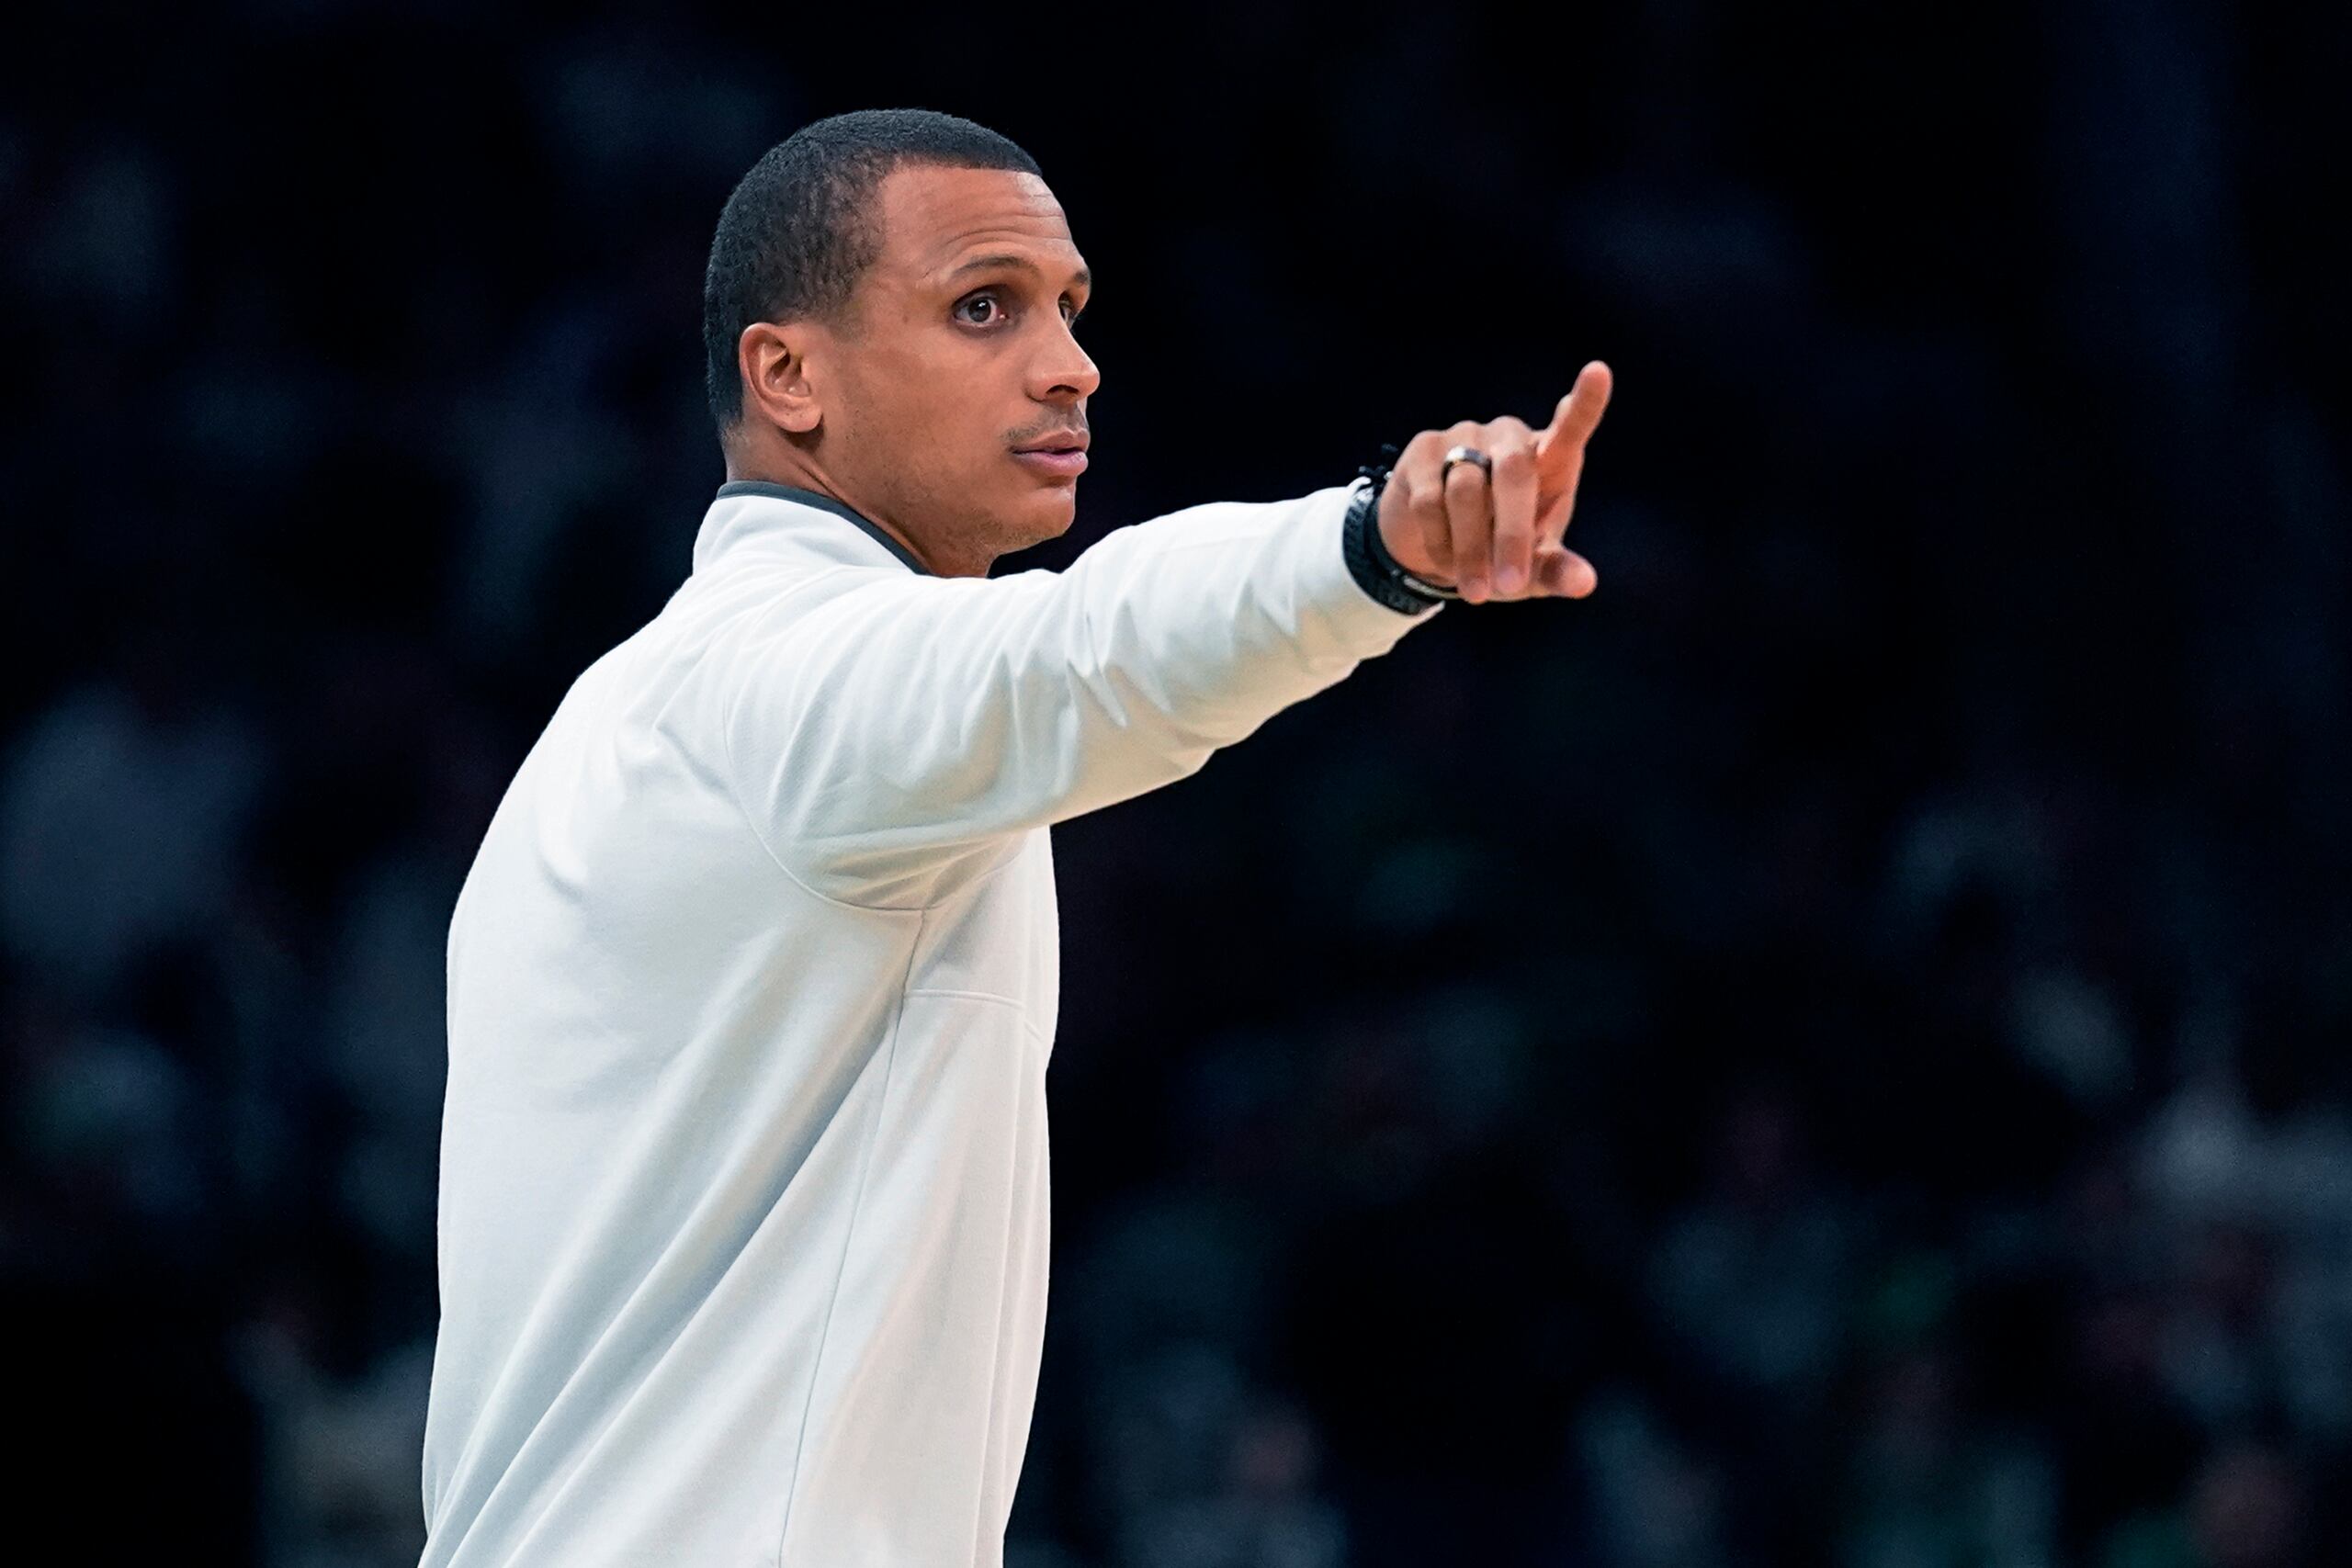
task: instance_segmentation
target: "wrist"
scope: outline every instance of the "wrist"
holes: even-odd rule
[[[1369,504],[1368,543],[1376,561],[1384,570],[1418,587],[1442,591],[1445,597],[1457,597],[1456,583],[1406,566],[1396,558],[1387,542],[1380,522],[1381,515],[1379,492],[1376,489]]]
[[[1351,502],[1343,522],[1343,544],[1350,570],[1371,596],[1403,613],[1419,613],[1460,596],[1453,584],[1418,572],[1397,562],[1379,527],[1380,502],[1397,449],[1392,445],[1383,445],[1383,462],[1359,467],[1358,475],[1370,482],[1360,487]]]

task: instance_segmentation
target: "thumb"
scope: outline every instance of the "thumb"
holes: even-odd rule
[[[1597,587],[1597,571],[1587,558],[1574,551],[1555,544],[1547,544],[1538,548],[1532,563],[1532,581],[1542,595],[1580,598],[1589,595]]]

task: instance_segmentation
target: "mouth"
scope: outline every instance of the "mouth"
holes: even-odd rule
[[[1081,436],[1073,438],[1057,438],[1031,448],[1014,450],[1012,454],[1016,459],[1043,475],[1054,478],[1074,478],[1088,467],[1087,438]]]

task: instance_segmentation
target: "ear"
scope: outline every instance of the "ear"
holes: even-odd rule
[[[807,355],[815,329],[803,323],[754,322],[744,329],[738,342],[738,362],[747,415],[755,413],[768,423],[794,434],[815,431],[821,422],[821,410],[808,371]]]

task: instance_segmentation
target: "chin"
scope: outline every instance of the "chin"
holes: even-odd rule
[[[1075,518],[1076,492],[1074,484],[1042,488],[1027,499],[1021,509],[1025,546],[1058,536],[1069,528]]]

